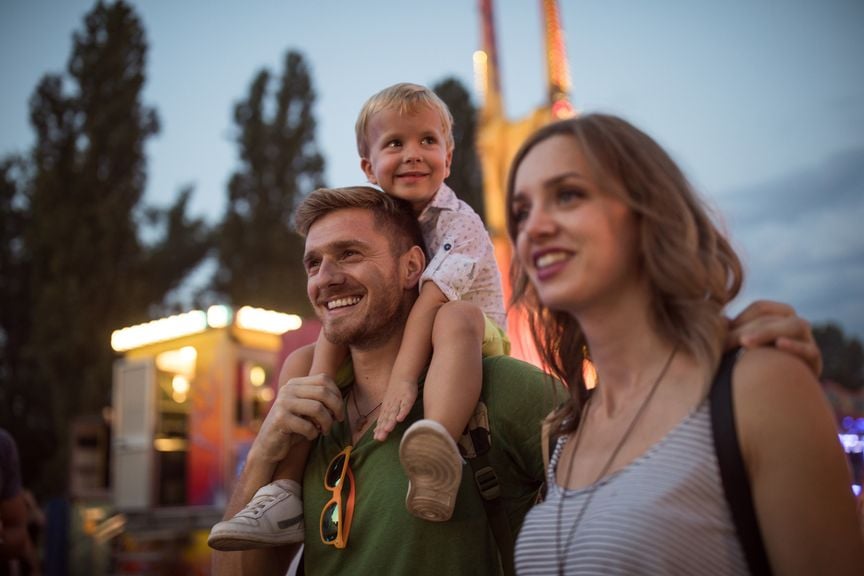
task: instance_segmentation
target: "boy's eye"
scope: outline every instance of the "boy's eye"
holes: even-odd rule
[[[386,145],[387,148],[396,148],[401,146],[401,141],[399,140],[393,139],[395,140],[390,140]]]
[[[437,141],[434,137],[430,136],[425,136],[421,141],[422,144],[427,145],[431,145],[436,143]]]

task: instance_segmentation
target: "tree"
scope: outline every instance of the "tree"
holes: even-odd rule
[[[14,292],[22,285],[31,287],[27,294],[17,294],[15,303],[26,311],[24,328],[14,328],[25,340],[5,341],[4,355],[17,363],[8,383],[14,395],[39,399],[31,408],[45,412],[48,451],[22,447],[22,459],[49,460],[38,475],[45,491],[61,491],[67,475],[68,424],[77,415],[98,413],[110,403],[112,354],[109,344],[111,330],[148,319],[148,315],[206,254],[210,235],[201,220],[189,220],[185,214],[189,193],[182,193],[174,206],[166,210],[151,209],[145,212],[140,207],[146,178],[145,141],[159,130],[155,111],[141,104],[147,48],[144,30],[130,6],[120,1],[108,5],[99,1],[86,16],[83,30],[74,34],[67,78],[51,74],[42,79],[31,99],[31,122],[37,137],[28,162],[33,177],[17,181],[17,204],[5,205],[12,173],[4,171],[4,214],[22,224],[20,248],[11,264],[16,284],[3,287]],[[147,244],[138,237],[143,219],[161,231]],[[71,95],[64,90],[65,80],[72,84]],[[38,440],[28,433],[26,441]]]
[[[324,160],[315,143],[316,122],[313,115],[315,96],[309,71],[301,54],[289,50],[284,59],[284,68],[273,106],[268,106],[269,71],[261,70],[253,80],[247,98],[236,105],[234,114],[241,165],[229,180],[227,205],[218,240],[218,263],[213,283],[215,291],[224,295],[235,305],[246,304],[306,315],[312,313],[305,292],[306,276],[302,265],[303,241],[292,229],[291,220],[296,206],[306,194],[323,185]]]
[[[827,323],[813,327],[813,335],[822,354],[823,360],[822,378],[836,382],[846,388],[852,390],[859,390],[864,387],[864,350],[860,341],[853,337],[847,337],[842,328],[835,323]]]
[[[477,110],[471,102],[469,93],[456,78],[448,78],[433,86],[433,90],[449,107],[454,120],[453,132],[455,146],[451,166],[451,173],[446,182],[460,198],[470,205],[481,217],[485,221],[485,208],[482,184],[482,172],[476,146]]]

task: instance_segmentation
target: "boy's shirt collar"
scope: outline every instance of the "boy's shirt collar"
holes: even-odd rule
[[[439,211],[446,210],[456,210],[459,206],[459,200],[454,191],[445,184],[443,182],[429,203],[423,210],[418,218],[421,222],[432,217],[430,213],[433,209]]]

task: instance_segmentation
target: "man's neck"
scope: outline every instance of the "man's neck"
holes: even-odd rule
[[[400,331],[384,343],[373,348],[367,348],[359,349],[351,347],[351,354],[355,383],[361,395],[368,397],[370,401],[381,401],[388,385],[393,365],[397,357],[402,338],[402,332]]]

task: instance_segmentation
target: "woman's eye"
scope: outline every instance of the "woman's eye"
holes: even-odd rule
[[[580,188],[565,188],[557,191],[557,199],[559,203],[570,203],[587,197],[585,191]]]
[[[529,214],[528,208],[524,206],[514,206],[511,211],[511,217],[513,221],[517,226],[523,223],[527,218]]]

